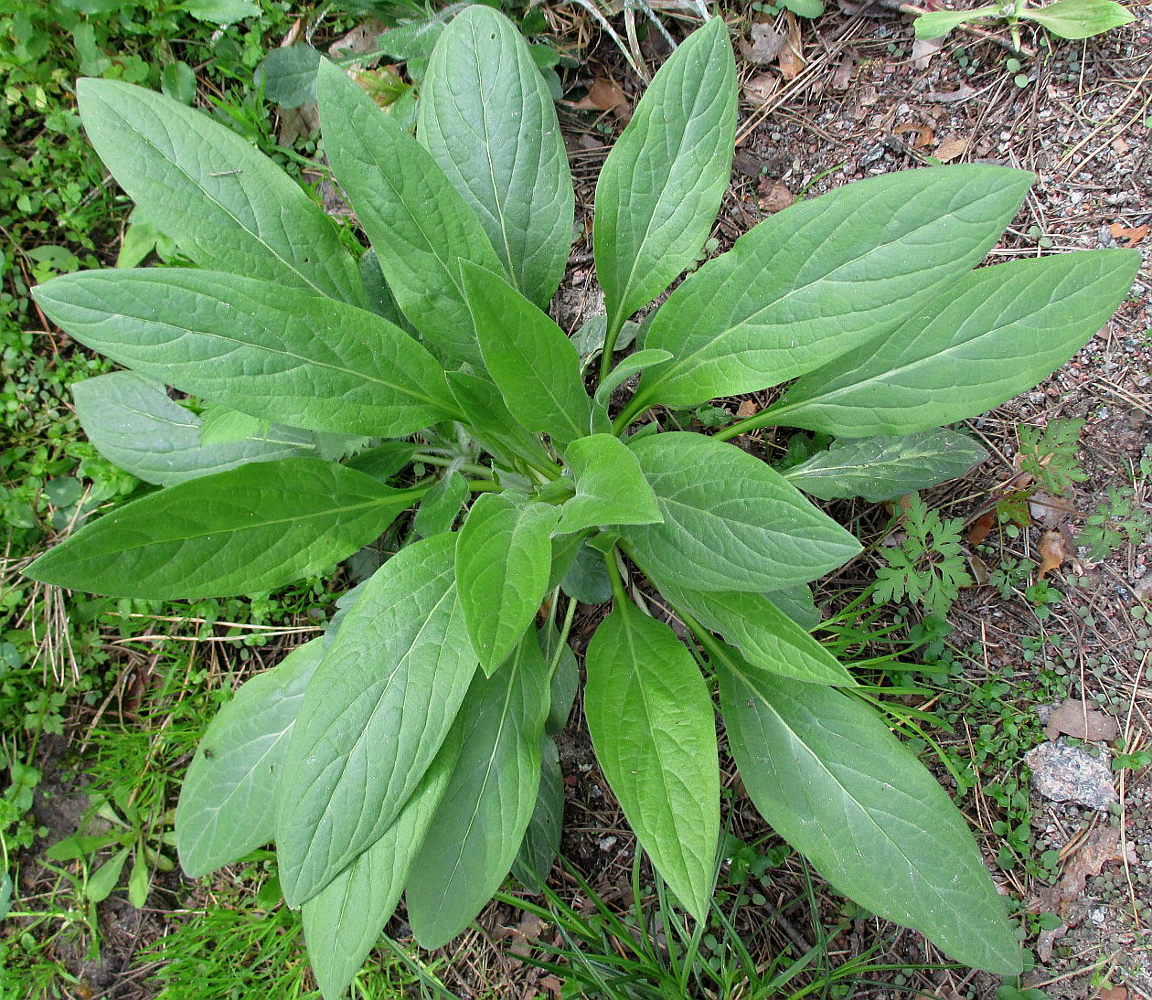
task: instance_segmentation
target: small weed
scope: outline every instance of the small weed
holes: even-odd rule
[[[1064,495],[1075,483],[1087,480],[1088,476],[1079,466],[1077,456],[1078,443],[1085,421],[1080,419],[1068,420],[1057,419],[1050,421],[1043,429],[1023,424],[1018,431],[1020,445],[1018,454],[1021,472],[1031,475],[1046,491],[1054,495]]]
[[[1135,489],[1130,485],[1119,486],[1109,485],[1107,489],[1107,497],[1087,519],[1084,527],[1077,539],[1079,545],[1087,548],[1090,558],[1097,561],[1108,558],[1126,544],[1137,545],[1152,529],[1152,512],[1138,499]]]
[[[965,558],[961,547],[962,519],[942,518],[937,511],[929,510],[919,495],[913,495],[906,508],[894,517],[891,528],[900,527],[906,534],[900,546],[889,549],[880,549],[880,553],[887,565],[879,568],[873,590],[873,599],[878,603],[896,602],[905,599],[922,606],[928,614],[943,617],[954,602],[961,588],[974,582],[965,569]]]

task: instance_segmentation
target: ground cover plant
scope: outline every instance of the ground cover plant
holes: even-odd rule
[[[301,907],[318,979],[328,995],[341,993],[404,892],[416,939],[433,948],[463,930],[513,866],[529,881],[555,850],[559,774],[549,734],[566,720],[576,678],[564,641],[576,599],[606,582],[614,606],[588,647],[585,713],[602,769],[654,865],[685,909],[702,920],[709,906],[719,834],[719,780],[711,686],[717,685],[730,748],[755,806],[835,886],[871,910],[919,930],[959,961],[1009,975],[1020,969],[1017,941],[964,822],[938,784],[853,690],[853,676],[801,627],[806,584],[855,556],[859,543],[802,495],[898,497],[964,471],[982,453],[965,437],[939,427],[1002,402],[1063,362],[1106,320],[1130,286],[1136,254],[1099,251],[972,270],[1013,216],[1032,176],[993,167],[935,168],[853,184],[774,216],[692,274],[639,328],[630,322],[696,260],[729,179],[736,113],[735,67],[722,22],[714,19],[684,42],[659,72],[603,168],[596,194],[595,259],[607,306],[597,375],[584,378],[579,350],[543,312],[563,276],[572,230],[572,184],[549,93],[523,41],[502,15],[478,6],[456,18],[437,42],[424,84],[416,141],[389,119],[335,66],[321,63],[317,86],[327,156],[374,248],[356,259],[306,194],[242,141],[182,105],[122,83],[82,83],[80,112],[95,147],[125,190],[198,267],[71,274],[39,287],[38,304],[72,336],[131,369],[77,385],[80,418],[99,449],[133,474],[165,488],[83,527],[30,569],[37,580],[127,597],[201,598],[262,591],[335,565],[417,510],[403,547],[350,597],[327,633],[247,684],[213,722],[188,773],[175,822],[182,865],[200,875],[274,840],[285,899]],[[708,436],[662,428],[661,410],[789,383],[785,393],[760,413]],[[840,440],[782,474],[727,440],[765,425],[805,428]],[[653,587],[691,631],[689,646],[645,609]],[[196,413],[168,397],[165,384],[199,399]],[[626,339],[643,342],[614,365]]]

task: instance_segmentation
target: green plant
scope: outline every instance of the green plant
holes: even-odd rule
[[[1074,40],[1088,38],[1132,22],[1135,18],[1123,5],[1113,0],[1059,0],[1042,7],[1033,6],[1026,0],[1005,0],[1007,1],[966,10],[938,10],[917,12],[915,31],[917,38],[929,39],[942,37],[958,27],[975,21],[1004,20],[1012,32],[1015,49],[1020,50],[1020,25],[1022,21],[1032,21],[1059,38]]]
[[[1085,421],[1078,419],[1063,420],[1057,419],[1049,422],[1043,429],[1028,425],[1021,425],[1018,430],[1020,471],[1030,475],[1047,491],[1054,495],[1061,495],[1069,491],[1074,483],[1085,481],[1088,477],[1079,465],[1077,457],[1077,447]]]
[[[355,260],[318,206],[246,143],[181,104],[118,82],[81,82],[81,116],[98,153],[145,214],[199,267],[67,274],[36,289],[40,307],[81,342],[136,370],[80,382],[76,399],[85,428],[131,472],[165,488],[86,524],[29,568],[37,580],[131,597],[200,598],[266,590],[329,568],[388,531],[398,551],[346,598],[327,632],[244,685],[211,723],[184,782],[175,822],[184,870],[198,876],[274,840],[284,896],[302,912],[318,980],[329,997],[344,990],[404,891],[416,940],[434,948],[463,930],[512,868],[539,880],[557,844],[562,797],[552,732],[566,720],[579,676],[565,642],[578,596],[614,602],[587,648],[584,710],[603,771],[656,869],[684,908],[701,922],[708,912],[719,833],[719,766],[709,677],[718,682],[729,746],[756,808],[835,886],[874,912],[919,929],[958,960],[1007,974],[1020,970],[1019,948],[967,827],[940,786],[854,690],[853,675],[780,608],[804,615],[808,582],[854,557],[860,543],[801,495],[805,483],[834,496],[832,478],[793,467],[786,478],[727,438],[777,424],[857,439],[828,451],[856,492],[897,495],[935,483],[957,438],[933,429],[999,403],[1067,359],[1101,326],[1129,288],[1139,255],[1100,250],[971,271],[1013,216],[1033,177],[1014,170],[966,165],[878,178],[803,202],[769,219],[683,282],[654,314],[641,349],[613,363],[631,317],[668,287],[705,245],[729,177],[738,102],[735,65],[722,21],[710,20],[663,65],[602,169],[596,192],[595,263],[608,308],[591,396],[576,347],[543,311],[563,277],[572,231],[573,193],[553,104],[523,39],[503,16],[477,5],[452,20],[431,55],[414,140],[334,65],[321,63],[317,87],[326,154],[374,248]],[[767,388],[796,378],[776,403],[710,436],[661,429],[659,411]],[[690,644],[642,609],[654,587],[691,630]],[[208,419],[169,399],[164,384],[242,416]],[[638,373],[639,387],[617,412],[612,393]],[[563,625],[535,623],[541,605],[560,610]]]
[[[966,561],[961,547],[962,519],[941,517],[937,511],[929,510],[919,495],[912,495],[905,509],[898,510],[891,525],[905,532],[899,546],[879,550],[887,565],[879,568],[873,590],[873,599],[880,603],[907,599],[922,606],[928,614],[943,618],[962,589],[973,582],[966,570]]]
[[[1137,545],[1145,535],[1152,531],[1152,513],[1137,495],[1136,491],[1131,484],[1121,486],[1109,485],[1107,489],[1107,499],[1100,503],[1095,511],[1086,518],[1085,525],[1077,537],[1077,544],[1086,547],[1090,558],[1094,560],[1105,560],[1125,544]]]

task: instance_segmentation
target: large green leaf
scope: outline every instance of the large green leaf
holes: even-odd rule
[[[360,472],[306,457],[251,464],[184,482],[132,502],[81,528],[28,567],[26,575],[64,587],[114,596],[159,600],[192,599],[264,592],[333,566],[378,536],[419,494],[393,489]]]
[[[560,447],[589,432],[591,402],[581,380],[579,357],[575,347],[555,322],[499,276],[467,262],[461,262],[465,295],[474,320],[476,334],[484,362],[516,419],[531,431],[546,432]]]
[[[742,667],[737,653],[717,661],[722,707],[731,749],[752,802],[776,831],[805,855],[833,886],[873,912],[920,931],[959,962],[1004,975],[1018,974],[1021,967],[1020,945],[965,822],[937,781],[893,735],[874,712],[855,699],[829,688],[793,682]]]
[[[706,628],[723,636],[729,643],[738,648],[753,667],[802,682],[854,687],[856,683],[846,668],[802,627],[785,614],[763,595],[754,593],[728,592],[706,592],[682,587],[670,582],[656,580],[658,588],[676,609],[688,612]]]
[[[1055,35],[1063,39],[1076,40],[1091,37],[1130,23],[1134,20],[1134,15],[1121,4],[1112,0],[1058,0],[1041,8],[1028,7],[1021,10],[1019,16],[1033,20]]]
[[[770,412],[788,425],[852,436],[908,434],[976,415],[1028,388],[1060,366],[1108,320],[1129,289],[1142,259],[1137,251],[1102,250],[1011,262],[975,271],[958,282],[948,294],[924,303],[912,317],[888,334],[801,378]]]
[[[364,294],[353,259],[341,241],[336,226],[299,185],[237,133],[205,115],[164,96],[120,81],[84,79],[76,85],[80,114],[90,141],[121,187],[140,206],[148,220],[202,267],[234,272],[364,305]]]
[[[478,673],[461,710],[463,742],[459,761],[414,864],[405,891],[409,919],[418,942],[425,948],[439,947],[461,932],[496,891],[515,859],[534,809],[541,773],[540,739],[549,704],[547,668],[534,633],[529,633],[505,667],[491,678]]]
[[[210,723],[183,780],[175,816],[176,845],[184,872],[192,879],[238,860],[256,848],[274,839],[277,798],[289,737],[308,684],[321,660],[321,641],[314,640],[291,653],[275,668],[260,674],[243,684],[233,699],[224,705]]]
[[[847,561],[861,549],[854,537],[810,504],[798,491],[764,463],[736,447],[694,433],[674,432],[644,436],[629,444],[655,493],[664,519],[663,524],[620,527],[620,532],[639,561],[662,579],[700,590],[731,591],[766,591],[812,580]]]
[[[563,504],[559,524],[555,527],[558,533],[574,532],[601,525],[640,524],[660,523],[663,519],[651,487],[645,479],[636,456],[617,437],[607,434],[596,434],[575,441],[565,450],[565,459],[572,473],[577,493]]]
[[[584,710],[598,762],[634,832],[656,868],[685,907],[700,921],[706,920],[713,884],[715,855],[719,833],[719,770],[713,706],[706,684],[691,655],[672,630],[619,599],[598,629],[587,647]]]
[[[988,453],[980,444],[967,435],[945,429],[934,429],[900,437],[846,438],[837,439],[830,448],[787,470],[785,478],[808,494],[827,500],[859,496],[871,503],[894,499],[964,475],[974,466],[987,458]]]
[[[326,152],[337,177],[378,254],[380,266],[401,309],[425,337],[429,347],[448,362],[482,362],[474,338],[471,318],[460,287],[459,260],[467,260],[499,273],[503,269],[478,219],[426,150],[375,105],[371,98],[336,65],[324,60],[317,75],[317,91]]]
[[[119,371],[74,383],[72,387],[77,415],[88,438],[103,457],[142,480],[159,485],[170,485],[245,464],[313,454],[316,448],[311,433],[274,424],[246,439],[217,444],[201,444],[201,418],[171,399],[162,384],[131,372]]]
[[[456,412],[437,361],[411,337],[374,313],[301,290],[243,276],[190,269],[98,270],[62,276],[36,288],[33,294],[48,315],[77,340],[127,366],[181,390],[251,415],[317,431],[402,437]]]
[[[563,822],[564,802],[564,787],[557,746],[550,737],[541,736],[541,768],[539,786],[534,810],[512,869],[513,874],[529,889],[536,891],[546,882],[557,856]]]
[[[301,904],[319,891],[391,826],[444,742],[478,663],[467,637],[454,578],[454,535],[443,534],[407,546],[376,571],[344,618],[305,697],[288,753],[277,832],[281,883],[290,905]]]
[[[916,311],[942,287],[979,262],[1011,220],[1034,177],[1031,173],[998,167],[965,165],[895,173],[850,184],[815,199],[802,201],[763,222],[739,239],[731,251],[708,263],[679,286],[653,319],[645,347],[670,350],[675,360],[643,377],[640,397],[679,406],[764,389],[811,370],[874,338]]]
[[[549,504],[523,502],[507,494],[487,493],[476,499],[456,540],[456,577],[467,631],[484,671],[490,675],[506,660],[530,625],[547,592],[552,558],[550,535],[560,512]]]
[[[340,999],[378,940],[399,899],[412,864],[459,757],[460,743],[457,725],[450,733],[413,794],[386,832],[318,893],[302,905],[302,921],[309,958],[318,985],[326,1000]]]
[[[657,73],[601,169],[595,193],[594,246],[596,270],[605,294],[610,336],[640,307],[652,300],[691,263],[707,239],[730,178],[737,110],[737,85],[734,59],[723,18],[715,17],[683,41]]]
[[[546,308],[564,275],[573,234],[574,195],[567,155],[550,93],[521,34],[505,16],[481,4],[464,9],[449,25],[437,43],[421,88],[418,138],[476,214],[514,285],[539,307]]]

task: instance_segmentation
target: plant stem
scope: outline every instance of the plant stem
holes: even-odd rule
[[[421,452],[413,454],[412,461],[443,468],[454,467],[459,471],[481,476],[490,476],[492,469],[475,463],[457,464],[455,459]]]
[[[624,318],[616,314],[606,326],[605,338],[600,361],[600,373],[599,382],[604,382],[611,370],[613,352],[624,323]]]
[[[725,441],[752,430],[770,426],[780,426],[780,416],[794,407],[777,404],[769,407],[754,415],[720,430],[713,437],[718,440]]]
[[[473,493],[496,492],[501,492],[503,488],[499,483],[494,480],[473,480],[468,483],[469,492]]]
[[[614,549],[603,554],[611,582],[613,593],[614,601],[624,603],[627,599],[619,569],[616,560],[616,550]]]
[[[612,431],[616,436],[620,436],[627,428],[648,406],[648,402],[641,393],[637,393],[629,402],[613,422]]]

